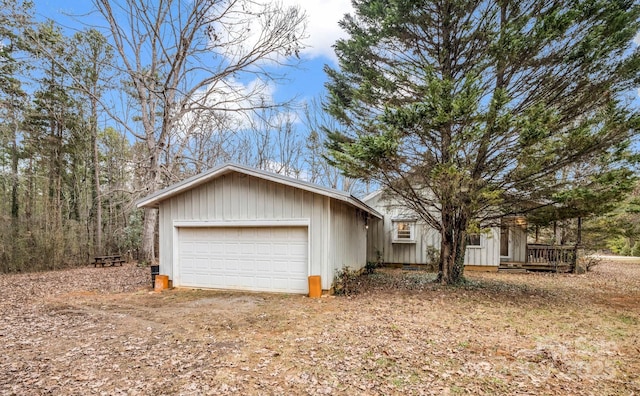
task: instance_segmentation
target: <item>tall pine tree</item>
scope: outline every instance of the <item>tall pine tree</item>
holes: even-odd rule
[[[634,1],[570,0],[438,0],[353,0],[355,14],[346,16],[340,24],[350,37],[336,42],[339,70],[327,67],[329,96],[325,108],[342,123],[345,132],[331,133],[330,149],[333,162],[349,176],[374,180],[393,193],[441,235],[439,281],[452,284],[462,280],[466,233],[470,226],[485,226],[498,221],[500,216],[522,210],[522,202],[545,203],[562,196],[558,191],[575,190],[609,177],[627,182],[633,172],[620,172],[629,162],[628,141],[638,127],[638,110],[627,97],[640,83],[640,53],[631,41],[639,29],[640,7]]]

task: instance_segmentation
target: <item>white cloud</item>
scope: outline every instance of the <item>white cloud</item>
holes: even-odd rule
[[[306,41],[308,47],[302,52],[312,58],[323,56],[335,61],[337,59],[332,47],[337,39],[346,37],[346,33],[337,25],[346,13],[353,13],[353,9],[350,0],[283,0],[283,4],[288,5],[297,5],[306,12],[307,18],[307,33],[309,37]]]
[[[182,137],[190,135],[188,131],[197,129],[222,130],[238,130],[250,128],[254,116],[253,109],[265,104],[269,105],[274,103],[273,95],[275,88],[272,83],[266,82],[257,78],[245,84],[233,78],[227,78],[197,92],[193,97],[194,107],[205,107],[183,114],[175,130],[176,135]]]
[[[197,93],[194,97],[194,101],[202,101],[210,109],[207,113],[224,114],[224,122],[238,129],[247,129],[255,119],[253,113],[242,109],[255,107],[258,102],[273,103],[273,97],[276,88],[272,82],[266,82],[258,78],[247,83],[229,77]],[[350,0],[280,0],[284,6],[298,6],[306,14],[307,20],[305,47],[302,52],[304,56],[310,58],[323,57],[336,62],[336,57],[332,47],[338,38],[347,37],[338,24],[345,14],[354,12]],[[253,47],[260,38],[261,25],[264,21],[256,19],[243,19],[243,9],[237,9],[229,12],[216,26],[215,32],[218,42],[228,43],[227,50],[223,55],[232,62],[245,55],[247,50]],[[211,122],[203,119],[200,111],[185,114],[176,131],[181,135],[196,123]],[[293,123],[301,123],[300,116],[291,111],[283,116]],[[275,54],[256,63],[265,64],[282,60]],[[269,0],[259,0],[253,4],[254,10],[260,9],[260,4],[266,4]]]
[[[273,22],[269,13],[265,13],[264,9],[272,9],[271,0],[243,1],[230,9],[225,8],[226,3],[222,3],[211,10],[212,15],[223,15],[209,32],[211,39],[211,45],[232,63],[246,56],[267,37],[263,34],[265,29],[273,28]],[[347,36],[337,24],[346,14],[354,12],[350,0],[279,0],[283,7],[298,6],[306,18],[306,38],[302,41],[305,46],[301,51],[303,55],[309,58],[324,57],[338,62],[332,47],[337,39]],[[285,62],[282,51],[276,51],[257,60],[257,64],[265,65],[271,63]],[[248,17],[247,12],[253,13],[255,17]]]

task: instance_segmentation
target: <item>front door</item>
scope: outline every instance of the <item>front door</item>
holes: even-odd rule
[[[510,231],[508,226],[503,224],[501,227],[500,242],[500,256],[503,257],[508,257],[511,255],[509,254],[510,250],[509,247]]]

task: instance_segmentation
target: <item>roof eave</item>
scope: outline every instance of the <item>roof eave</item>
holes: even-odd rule
[[[199,174],[150,195],[136,202],[137,208],[158,208],[161,202],[172,197],[180,194],[185,191],[196,187],[222,175],[233,171],[249,175],[322,195],[348,203],[378,218],[384,218],[381,214],[350,194],[318,186],[305,182],[292,179],[268,172],[254,169],[235,164],[224,164],[204,173]]]

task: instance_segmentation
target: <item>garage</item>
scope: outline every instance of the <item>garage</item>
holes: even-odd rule
[[[322,290],[331,289],[336,272],[346,267],[356,271],[366,266],[366,247],[367,229],[371,218],[383,218],[379,213],[349,193],[281,175],[236,164],[223,164],[158,191],[138,201],[137,206],[148,211],[158,210],[158,261],[160,274],[168,276],[174,286],[304,294],[308,293],[309,276],[320,276]]]
[[[308,233],[306,227],[225,227],[193,228],[183,227],[178,230],[178,257],[176,275],[177,285],[182,286],[293,293],[306,293],[308,288]]]

